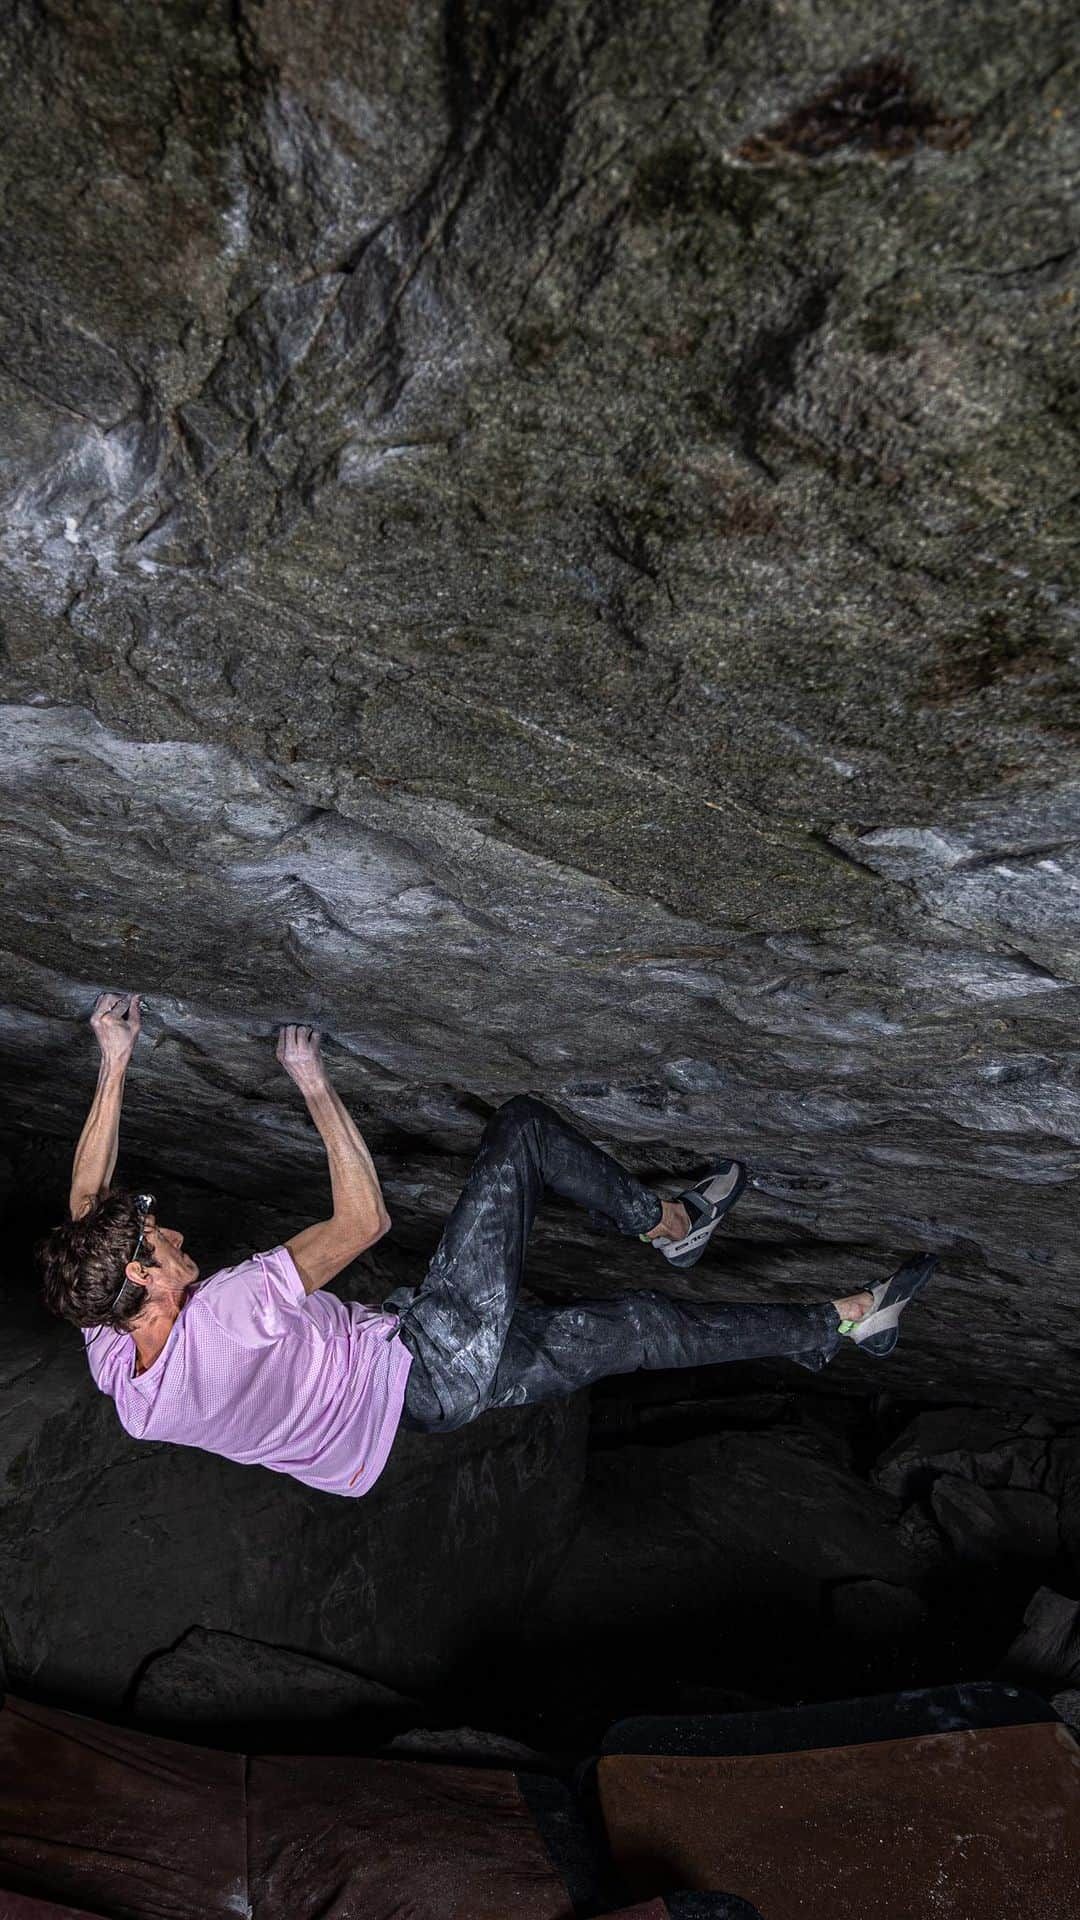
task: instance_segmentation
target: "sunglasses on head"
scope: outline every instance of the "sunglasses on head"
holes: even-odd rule
[[[134,1197],[139,1219],[140,1231],[131,1260],[137,1262],[145,1237],[145,1221],[148,1214],[155,1208],[156,1202],[154,1194],[143,1193]],[[114,1308],[128,1283],[126,1272],[119,1289],[109,1307],[109,1312]]]

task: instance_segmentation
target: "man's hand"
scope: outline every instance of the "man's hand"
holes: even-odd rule
[[[91,1026],[98,1040],[103,1062],[108,1069],[125,1070],[129,1062],[141,1029],[140,996],[102,993],[96,1001],[91,1018]]]
[[[299,1025],[287,1025],[280,1030],[276,1052],[276,1057],[286,1072],[305,1096],[327,1085],[326,1069],[320,1053],[321,1034],[313,1028]]]

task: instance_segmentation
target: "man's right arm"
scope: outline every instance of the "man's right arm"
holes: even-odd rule
[[[100,1056],[98,1083],[91,1108],[75,1151],[70,1190],[69,1209],[72,1220],[81,1219],[109,1189],[116,1164],[119,1128],[127,1068],[141,1028],[140,996],[106,993],[98,995],[90,1021],[99,1044]]]
[[[278,1059],[299,1088],[327,1149],[333,1200],[333,1216],[306,1229],[286,1243],[307,1293],[320,1289],[388,1231],[391,1224],[373,1161],[360,1133],[329,1080],[319,1049],[319,1034],[310,1028],[293,1026],[282,1029],[277,1050]]]

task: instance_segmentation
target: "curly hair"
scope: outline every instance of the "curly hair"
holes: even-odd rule
[[[52,1312],[79,1327],[102,1326],[123,1327],[139,1314],[147,1299],[147,1289],[130,1280],[122,1285],[125,1267],[134,1255],[143,1225],[135,1193],[115,1187],[98,1198],[93,1208],[80,1219],[63,1223],[35,1245],[34,1256],[41,1279],[44,1302]],[[158,1263],[145,1243],[139,1264],[155,1267]]]

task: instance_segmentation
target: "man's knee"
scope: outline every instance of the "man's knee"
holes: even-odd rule
[[[485,1141],[509,1139],[537,1120],[551,1116],[552,1110],[542,1101],[532,1095],[520,1094],[512,1097],[500,1105],[488,1120],[484,1132]]]

